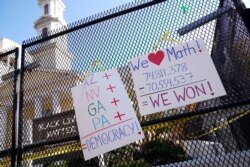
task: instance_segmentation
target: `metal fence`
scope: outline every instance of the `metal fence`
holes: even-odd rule
[[[0,152],[0,162],[5,166],[10,166],[10,159],[18,166],[44,166],[48,167],[61,166],[98,166],[102,167],[165,166],[250,166],[250,131],[249,127],[250,115],[250,105],[249,101],[250,93],[250,72],[249,68],[250,60],[250,36],[239,13],[244,9],[237,0],[217,0],[207,1],[203,0],[191,1],[161,0],[155,1],[145,0],[128,4],[85,19],[49,33],[46,37],[41,36],[24,42],[22,46],[21,60],[18,135],[18,143],[9,146],[5,152]],[[134,85],[128,63],[131,58],[197,38],[203,38],[207,46],[226,91],[227,95],[225,96],[145,116],[140,116],[138,104],[134,89]],[[78,132],[76,124],[71,88],[83,81],[85,75],[89,72],[96,72],[110,69],[117,68],[142,127],[145,135],[145,139],[115,150],[85,162],[82,154]],[[15,129],[14,119],[16,96],[14,92],[9,92],[5,95],[1,93],[1,102],[8,93],[10,103],[13,110],[9,112],[7,122],[8,129]],[[1,140],[11,143],[16,141],[11,137],[16,133],[9,131],[5,134],[0,134],[7,139]],[[15,79],[11,81],[13,88],[7,90],[15,90]],[[5,87],[1,84],[0,88],[4,91]]]
[[[19,51],[18,47],[15,49],[11,49],[0,52],[0,76],[1,74],[0,83],[0,92],[1,90],[0,97],[0,166],[9,166],[14,163],[15,158],[16,154],[16,124],[17,118],[16,120],[17,102],[17,63]]]

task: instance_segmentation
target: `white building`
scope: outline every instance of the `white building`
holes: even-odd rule
[[[11,122],[10,122],[12,109],[13,103],[8,99],[12,99],[11,94],[12,96],[13,88],[13,84],[9,82],[4,82],[3,80],[3,76],[13,71],[14,69],[15,59],[14,54],[12,54],[9,56],[0,57],[0,87],[6,87],[10,88],[6,90],[1,90],[0,99],[1,99],[0,104],[0,151],[10,147],[11,145],[11,141],[7,142],[5,141],[12,138],[11,137],[12,133],[8,133],[8,127],[10,127]],[[1,39],[0,40],[0,54],[1,54],[13,48],[20,47],[20,45],[8,39],[4,38],[3,38]]]
[[[63,13],[65,9],[65,5],[63,4],[62,0],[38,0],[38,5],[40,6],[41,10],[41,17],[34,23],[34,27],[37,31],[37,34],[47,36],[48,32],[55,29],[59,28],[66,25],[67,24],[65,20],[64,19]]]
[[[42,47],[34,48],[33,47],[25,49],[25,65],[27,66],[32,63],[36,64],[34,68],[28,72],[25,73],[24,86],[25,95],[24,98],[24,106],[23,110],[24,114],[24,133],[25,144],[31,144],[33,136],[32,129],[32,124],[33,120],[48,114],[54,114],[66,111],[72,110],[73,106],[70,94],[70,92],[61,92],[67,87],[71,87],[79,76],[70,72],[72,56],[68,51],[67,36],[61,36],[58,38],[41,43]],[[9,79],[2,81],[2,77],[15,69],[13,68],[14,62],[14,57],[6,56],[0,60],[0,89],[1,93],[0,95],[1,103],[5,104],[5,108],[0,105],[0,128],[2,131],[0,137],[0,151],[10,148],[11,144],[11,133],[6,131],[12,127],[11,122],[12,117],[10,116],[13,109],[13,103],[12,98],[5,98],[5,96],[12,95],[13,89],[13,81]],[[38,4],[41,9],[41,15],[38,20],[35,20],[34,27],[37,31],[37,35],[42,35],[43,38],[49,35],[51,30],[59,28],[67,24],[64,19],[63,14],[65,6],[61,0],[38,0]],[[10,40],[4,38],[0,40],[0,53],[13,46],[13,48],[18,47],[21,49],[20,45]]]

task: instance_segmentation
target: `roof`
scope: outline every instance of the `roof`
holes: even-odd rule
[[[17,47],[21,47],[19,44],[9,39],[5,38],[0,38],[0,52],[4,52],[4,50],[6,50]]]

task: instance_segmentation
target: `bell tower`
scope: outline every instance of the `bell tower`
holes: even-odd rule
[[[67,35],[62,35],[62,36],[48,40],[44,43],[44,49],[39,50],[35,50],[31,52],[30,53],[36,61],[38,61],[40,66],[43,68],[48,69],[62,69],[66,70],[70,69],[71,59],[72,61],[72,55],[69,53],[67,41]],[[42,35],[42,37],[44,37],[48,36],[50,31],[54,29],[57,29],[67,24],[66,23],[66,22],[63,15],[65,8],[65,6],[62,0],[38,0],[38,4],[41,10],[41,15],[39,19],[34,22],[34,27],[37,31],[38,36]]]
[[[49,31],[55,29],[59,28],[62,26],[66,25],[66,21],[64,19],[63,12],[64,14],[65,7],[64,2],[63,4],[62,0],[38,0],[38,4],[41,10],[41,17],[37,20],[34,23],[34,27],[37,31],[37,35],[40,35],[47,36]]]

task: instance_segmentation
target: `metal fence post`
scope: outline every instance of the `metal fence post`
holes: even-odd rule
[[[19,104],[18,108],[19,108],[17,115],[18,115],[18,123],[17,127],[18,131],[17,139],[17,166],[21,166],[22,158],[22,146],[23,128],[23,107],[24,85],[24,72],[25,54],[25,49],[22,45],[20,61],[19,63],[20,65],[19,79],[20,77],[19,86],[19,99],[18,97],[19,103],[17,104]]]
[[[19,83],[18,77],[19,79],[19,61],[20,55],[19,48],[16,48],[15,51],[15,65],[14,80],[13,99],[13,118],[12,135],[12,151],[11,162],[11,166],[14,167],[16,162],[16,153],[17,153],[16,149],[18,137],[17,129],[18,121],[18,110],[19,103],[18,105],[19,86],[18,81]]]

